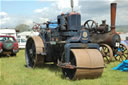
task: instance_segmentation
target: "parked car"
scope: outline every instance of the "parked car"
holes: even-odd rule
[[[22,38],[17,38],[18,44],[20,49],[21,47],[21,49],[24,48],[25,48],[26,42],[26,40]]]
[[[0,37],[0,55],[7,55],[16,56],[16,54],[19,50],[19,48],[17,40],[16,41],[15,37],[12,36],[2,35]]]

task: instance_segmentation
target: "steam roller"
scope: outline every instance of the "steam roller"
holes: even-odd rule
[[[85,79],[97,78],[101,76],[103,72],[104,67],[104,63],[103,58],[101,54],[98,49],[93,48],[89,49],[84,48],[70,49],[70,58],[68,63],[65,62],[68,60],[65,60],[65,56],[67,53],[62,52],[62,56],[57,58],[56,59],[58,60],[51,59],[51,61],[50,60],[51,57],[47,54],[46,53],[45,49],[44,51],[44,46],[45,46],[43,41],[40,36],[33,36],[35,37],[30,37],[27,41],[25,55],[26,53],[26,63],[28,67],[32,67],[32,68],[36,67],[41,66],[47,62],[55,62],[58,64],[56,65],[62,68],[62,71],[65,77],[69,77],[67,78],[75,80],[78,79],[82,79],[87,78]],[[55,49],[54,52],[56,52]],[[52,54],[52,55],[56,56],[53,54]]]
[[[27,56],[25,56],[27,67],[31,68],[43,66],[43,64],[45,64],[49,62],[54,62],[58,67],[62,68],[62,72],[64,76],[69,78],[70,79],[81,79],[90,78],[88,79],[100,77],[102,75],[104,68],[104,61],[102,56],[99,50],[100,47],[99,44],[95,43],[91,43],[90,40],[89,31],[85,29],[81,26],[81,16],[79,13],[72,11],[72,12],[65,14],[63,13],[57,16],[57,20],[55,21],[48,21],[44,23],[39,25],[40,32],[39,36],[37,36],[29,37],[26,44],[25,55]]]

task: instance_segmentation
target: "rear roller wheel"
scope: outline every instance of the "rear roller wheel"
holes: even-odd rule
[[[38,36],[33,36],[35,37],[30,37],[27,41],[26,45],[25,54],[27,67],[32,67],[32,68],[40,64],[44,63],[44,56],[41,56],[41,54],[43,51],[44,45],[42,39]]]
[[[112,60],[113,56],[113,52],[110,46],[106,44],[101,44],[100,47],[100,51],[103,57],[104,57],[104,61],[107,63],[110,63]]]
[[[62,71],[65,77],[68,77],[70,79],[76,79],[91,78],[95,78],[101,76],[104,68],[104,63],[103,58],[101,54],[98,50],[94,49],[71,49],[70,54],[70,60],[71,66],[72,64],[75,68],[74,69],[66,68],[62,68]]]
[[[122,44],[120,44],[120,46],[118,48],[114,49],[114,56],[116,60],[121,61],[128,59],[128,47],[126,45]]]

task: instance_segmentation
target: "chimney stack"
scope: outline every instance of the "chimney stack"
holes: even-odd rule
[[[117,3],[111,3],[111,29],[112,33],[116,33],[115,28],[116,16],[116,9]]]
[[[71,0],[71,4],[72,12],[74,11],[73,8],[74,8],[74,4],[73,0]]]

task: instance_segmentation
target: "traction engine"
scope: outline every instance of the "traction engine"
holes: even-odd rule
[[[120,43],[121,40],[119,35],[120,34],[116,33],[115,28],[117,27],[115,27],[116,11],[116,5],[117,5],[116,3],[112,3],[111,6],[111,25],[110,29],[111,28],[109,31],[109,26],[106,24],[106,20],[103,20],[101,25],[97,26],[99,25],[93,20],[89,20],[85,22],[84,27],[85,29],[89,31],[90,35],[90,42],[95,43],[101,44],[100,45],[100,50],[102,54],[102,55],[107,63],[108,63],[113,60],[112,59],[114,56],[115,60],[123,61],[122,60],[128,59],[128,47],[125,45]]]

